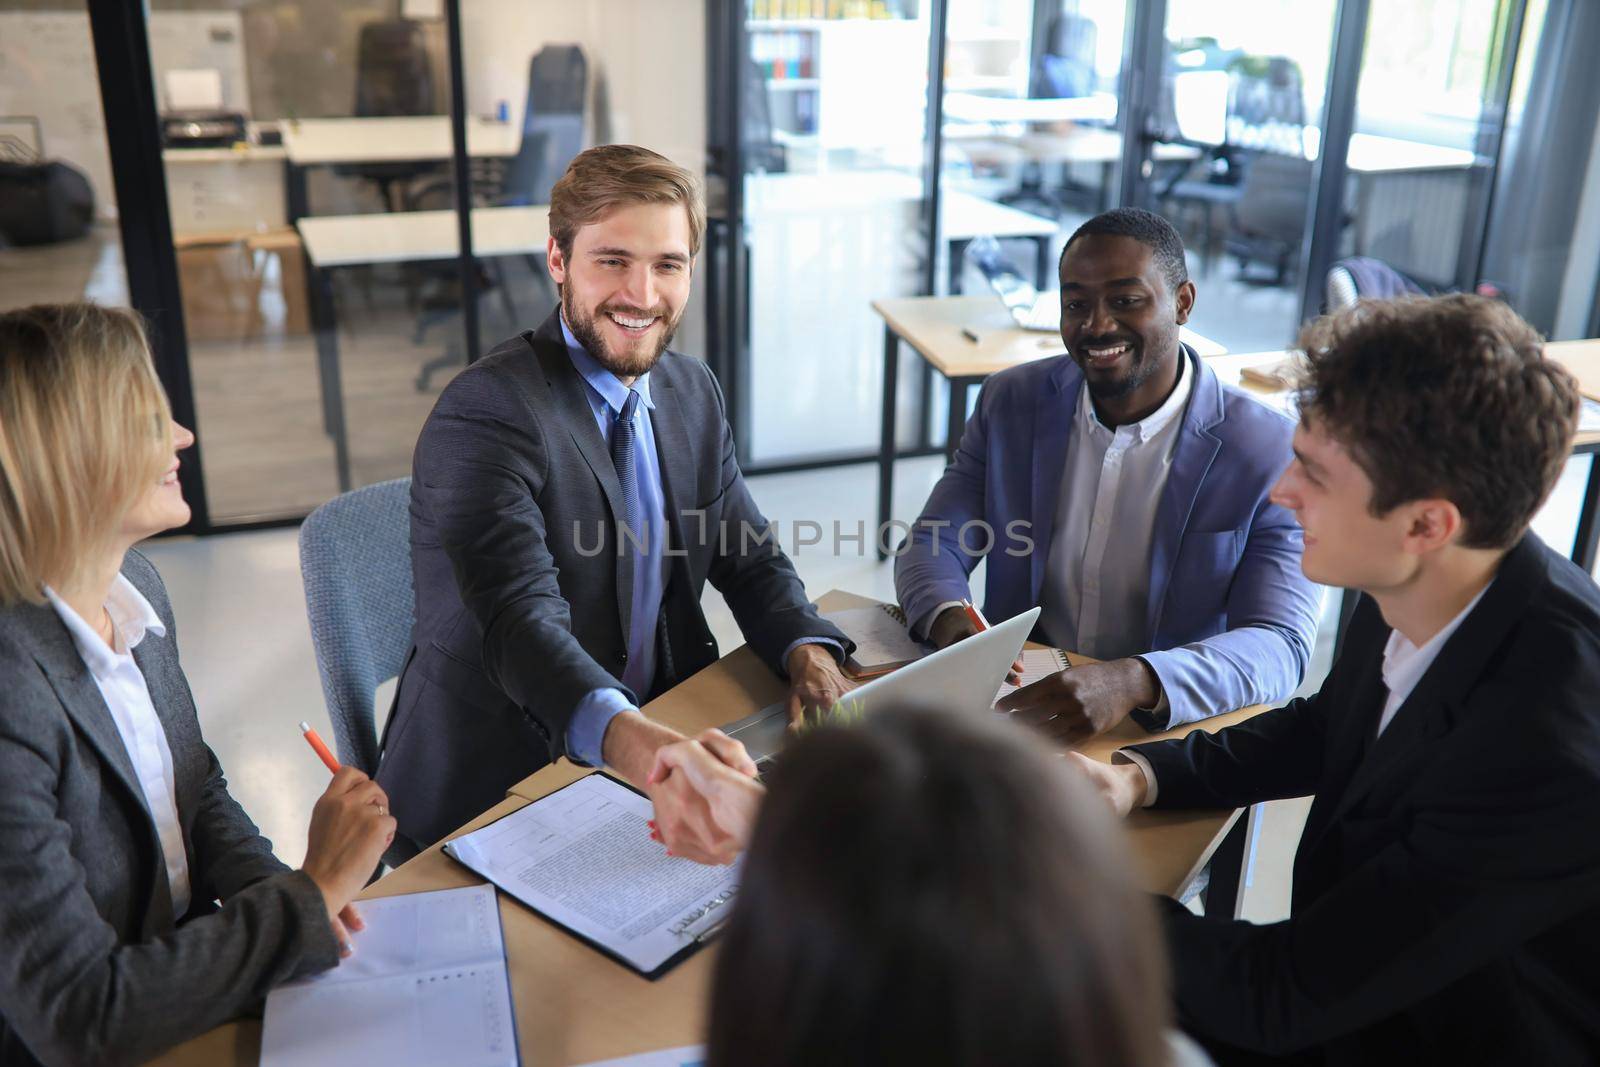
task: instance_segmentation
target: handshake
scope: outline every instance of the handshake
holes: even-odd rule
[[[729,864],[747,844],[765,789],[756,779],[757,768],[742,744],[714,728],[689,738],[630,709],[615,716],[607,728],[602,747],[606,764],[646,791],[654,804],[655,816],[650,825],[652,838],[665,846],[670,854],[709,864]],[[790,679],[789,712],[791,727],[799,727],[808,711],[831,708],[852,688],[827,645],[805,644],[791,650],[786,665]]]

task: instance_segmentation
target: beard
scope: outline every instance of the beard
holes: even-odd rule
[[[1129,344],[1130,351],[1127,370],[1118,378],[1098,377],[1090,372],[1085,360],[1078,358],[1074,350],[1074,360],[1084,373],[1085,382],[1092,397],[1097,400],[1115,400],[1126,396],[1141,387],[1158,369],[1158,363],[1147,358],[1147,351],[1142,341],[1131,338],[1117,339],[1096,339],[1081,343],[1078,348],[1103,347],[1118,343]]]
[[[593,359],[609,372],[620,378],[635,378],[647,373],[654,367],[672,340],[681,321],[682,311],[676,319],[668,319],[666,305],[653,310],[613,305],[601,305],[592,316],[583,314],[576,305],[569,286],[562,285],[561,306],[569,329]],[[613,351],[601,333],[596,318],[610,312],[629,317],[643,318],[658,317],[662,325],[660,340],[653,346],[622,353]]]

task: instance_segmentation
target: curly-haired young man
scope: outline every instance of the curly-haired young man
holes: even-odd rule
[[[1295,860],[1291,918],[1268,926],[1200,918],[1166,901],[1180,1021],[1223,1062],[1565,1064],[1600,1060],[1600,833],[1600,593],[1593,580],[1527,530],[1568,455],[1580,401],[1571,376],[1542,356],[1540,337],[1507,307],[1469,295],[1365,305],[1312,324],[1301,338],[1310,363],[1291,463],[1272,494],[1304,527],[1303,568],[1312,580],[1364,591],[1343,652],[1320,692],[1217,733],[1130,748],[1111,766],[1080,759],[1116,807],[1209,808],[1315,795]]]

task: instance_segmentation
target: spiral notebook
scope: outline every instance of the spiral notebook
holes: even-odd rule
[[[845,665],[851,674],[858,678],[886,673],[928,655],[932,650],[932,646],[914,639],[909,632],[907,618],[897,605],[881,603],[870,606],[827,613],[821,616],[840,628],[857,646]]]
[[[1048,676],[1069,669],[1071,665],[1064,651],[1054,648],[1025,649],[1022,655],[1024,669],[1020,676],[1020,684],[1014,686],[1004,681],[995,698],[996,702],[1011,694]]]
[[[381,1063],[388,1066],[452,1064],[458,1067],[509,1067],[520,1062],[500,919],[493,885],[403,895],[357,902],[366,929],[352,935],[355,952],[330,971],[282,985],[267,995],[260,1062],[265,1067],[344,1067],[357,1063]]]

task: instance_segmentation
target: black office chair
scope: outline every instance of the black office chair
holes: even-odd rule
[[[1240,196],[1231,213],[1232,226],[1225,243],[1226,252],[1238,258],[1240,280],[1249,282],[1257,280],[1248,274],[1250,263],[1265,262],[1273,271],[1264,284],[1283,286],[1302,244],[1312,190],[1314,164],[1302,157],[1261,152],[1251,162],[1240,190]]]
[[[368,22],[361,27],[358,42],[355,117],[423,116],[438,113],[431,66],[421,23],[410,19]],[[409,162],[344,164],[335,168],[336,174],[374,183],[387,211],[405,210],[402,186],[438,169],[437,164]]]
[[[1271,154],[1302,160],[1305,113],[1303,81],[1297,64],[1285,57],[1244,56],[1230,60],[1224,143],[1212,149],[1195,164],[1173,173],[1158,195],[1170,214],[1182,219],[1190,208],[1200,208],[1204,219],[1202,238],[1204,269],[1208,275],[1215,260],[1223,232],[1218,216],[1226,222],[1233,248],[1244,247],[1235,237],[1238,229],[1237,212],[1246,194],[1250,170],[1260,157]],[[1270,172],[1260,186],[1274,192],[1281,190],[1287,167],[1269,166]]]
[[[551,189],[588,140],[587,109],[589,78],[587,58],[578,45],[547,45],[531,58],[518,154],[504,164],[487,168],[482,180],[474,183],[474,201],[479,206],[525,206],[549,203]],[[460,308],[459,274],[453,266],[441,277],[435,296],[426,303],[414,330],[414,343],[421,344],[431,327],[452,317]],[[497,290],[503,310],[514,330],[519,316],[503,265],[496,260],[481,260],[475,275],[479,297]],[[546,269],[546,258],[543,252],[523,256],[539,292],[553,305],[556,296]],[[427,391],[434,372],[464,362],[460,355],[449,350],[423,364],[415,382],[418,391]],[[434,183],[412,195],[418,204],[447,198],[453,208],[452,186],[448,181]]]

